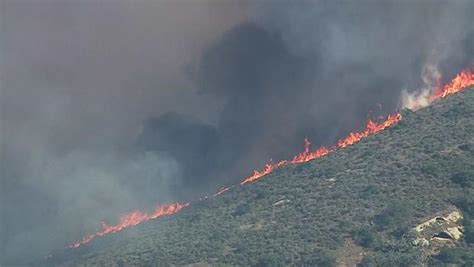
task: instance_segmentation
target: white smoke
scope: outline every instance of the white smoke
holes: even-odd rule
[[[417,90],[413,92],[408,92],[407,90],[403,90],[401,94],[401,105],[402,109],[409,109],[414,111],[423,108],[427,106],[431,103],[431,97],[435,89],[439,87],[441,78],[441,73],[438,67],[438,64],[428,63],[423,68],[421,77],[423,81],[424,85],[422,88]]]

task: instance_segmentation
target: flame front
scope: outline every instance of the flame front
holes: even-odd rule
[[[444,86],[442,86],[436,89],[434,93],[431,97],[431,101],[451,95],[456,93],[469,86],[470,86],[474,85],[474,68],[463,70],[458,74],[456,75],[457,76]]]
[[[293,157],[293,159],[289,162],[292,163],[303,163],[311,160],[317,158],[321,157],[327,154],[332,151],[330,149],[323,146],[316,150],[312,151],[310,149],[311,144],[308,138],[305,138],[304,143],[304,151],[297,155]]]
[[[130,226],[133,226],[148,220],[155,219],[166,215],[170,215],[175,213],[179,211],[183,208],[189,205],[191,203],[180,204],[182,203],[172,203],[158,206],[153,213],[149,214],[145,212],[138,211],[134,211],[124,215],[120,217],[119,223],[112,225],[102,222],[102,228],[95,233],[87,235],[80,240],[75,242],[69,246],[72,248],[77,248],[82,245],[89,242],[98,236],[103,236],[111,233],[115,233],[124,229]]]
[[[241,181],[240,185],[247,184],[271,173],[276,169],[289,164],[294,164],[303,163],[326,155],[340,148],[344,148],[352,145],[371,135],[381,131],[397,123],[402,118],[400,113],[396,113],[388,116],[385,120],[378,122],[369,119],[365,127],[362,131],[349,133],[347,136],[337,141],[336,145],[329,147],[322,146],[315,150],[310,149],[311,144],[307,137],[304,141],[304,151],[296,155],[290,160],[283,160],[276,163],[269,162],[260,170],[254,170],[252,174]],[[121,216],[118,224],[112,225],[102,223],[102,228],[95,233],[87,235],[80,240],[70,245],[71,248],[76,248],[91,241],[98,236],[102,236],[120,231],[127,227],[136,225],[145,221],[176,213],[191,204],[189,202],[184,204],[176,203],[158,206],[153,213],[149,214],[145,212],[135,211]],[[467,69],[462,71],[453,79],[447,84],[436,89],[430,97],[430,102],[456,93],[469,86],[474,85],[474,69]],[[212,196],[216,197],[230,190],[233,186],[228,187],[222,187]],[[200,199],[201,200],[208,199],[208,196]]]
[[[303,163],[326,155],[340,148],[346,147],[356,143],[368,136],[383,130],[398,122],[401,118],[401,113],[397,113],[388,116],[383,122],[375,122],[369,119],[365,128],[365,129],[359,132],[353,132],[338,141],[336,146],[328,147],[322,146],[315,150],[311,151],[310,148],[311,142],[306,138],[304,141],[305,150],[292,158],[294,159],[279,161],[277,164],[267,163],[261,171],[254,170],[252,175],[248,176],[239,183],[242,185],[254,181],[270,173],[274,170],[278,168],[291,163],[292,164]]]
[[[324,146],[312,151],[309,149],[311,144],[307,138],[304,141],[304,151],[295,156],[292,160],[283,160],[275,164],[267,163],[261,171],[254,170],[252,175],[248,176],[239,183],[242,185],[254,181],[272,172],[273,170],[289,163],[302,163],[324,156],[337,149],[346,147],[354,144],[374,133],[381,131],[387,128],[401,120],[401,113],[396,113],[391,115],[390,115],[383,121],[379,123],[369,119],[365,128],[365,129],[359,132],[351,132],[346,137],[339,140],[335,146],[329,148]],[[456,93],[469,86],[474,85],[474,71],[471,69],[466,69],[457,74],[455,78],[445,85],[436,89],[430,98],[431,102],[437,99],[445,97]]]

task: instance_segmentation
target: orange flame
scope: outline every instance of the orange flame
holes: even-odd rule
[[[311,143],[306,137],[304,141],[304,151],[296,155],[290,160],[283,160],[276,163],[267,163],[261,171],[254,170],[251,175],[243,179],[239,184],[242,185],[252,182],[266,175],[271,173],[276,169],[288,164],[292,164],[303,163],[326,155],[340,148],[344,148],[356,143],[372,134],[379,132],[391,126],[401,120],[401,113],[396,113],[389,116],[381,122],[375,122],[369,119],[364,130],[357,132],[351,132],[345,137],[339,140],[336,145],[329,147],[322,146],[315,150],[311,151],[310,148]],[[120,231],[127,227],[136,225],[142,222],[173,214],[190,205],[190,202],[182,204],[178,203],[169,204],[157,207],[153,213],[149,214],[145,212],[135,211],[121,216],[119,224],[109,225],[103,222],[101,229],[95,233],[87,235],[80,240],[70,245],[70,248],[76,248],[91,241],[96,237]],[[438,88],[431,97],[432,101],[454,94],[469,86],[474,85],[474,71],[468,69],[460,72],[455,78],[445,85]],[[215,197],[228,191],[235,186],[222,187],[212,196]],[[209,199],[207,195],[199,200]]]
[[[304,151],[297,155],[290,161],[286,160],[280,161],[277,164],[267,163],[261,171],[254,170],[252,175],[248,176],[239,183],[242,185],[254,181],[270,173],[275,169],[289,163],[302,163],[324,156],[333,151],[339,148],[343,148],[354,144],[370,135],[383,130],[401,120],[401,113],[397,113],[388,116],[387,119],[380,123],[375,122],[369,119],[365,129],[359,132],[352,132],[347,136],[339,140],[336,146],[328,148],[323,146],[312,152],[309,148],[311,144],[307,138],[305,140]],[[437,89],[430,99],[433,101],[439,98],[454,94],[469,86],[474,85],[474,71],[470,69],[466,69],[461,71],[455,78],[445,85]]]
[[[455,78],[445,85],[438,88],[431,97],[431,101],[433,101],[437,99],[446,97],[446,96],[454,94],[469,86],[470,86],[474,85],[474,69],[466,69],[458,73]]]
[[[112,225],[102,222],[102,228],[95,233],[87,235],[80,240],[70,245],[70,248],[77,248],[82,245],[89,242],[98,236],[103,236],[111,233],[115,233],[124,229],[130,226],[133,226],[143,222],[161,217],[166,215],[170,215],[175,213],[188,206],[191,203],[180,204],[182,203],[173,203],[162,205],[157,207],[153,213],[149,214],[145,212],[138,211],[134,211],[127,214],[121,216],[118,224]]]
[[[304,151],[295,156],[294,157],[290,162],[291,163],[303,163],[311,160],[317,158],[321,157],[327,154],[331,151],[330,149],[323,146],[317,149],[318,150],[311,151],[310,148],[311,144],[308,138],[305,138],[304,143],[304,147],[305,147]]]
[[[273,171],[275,167],[276,166],[271,163],[267,163],[261,171],[254,170],[252,175],[251,175],[247,177],[239,183],[242,185],[247,183],[252,182],[272,172],[274,172]]]
[[[358,142],[364,138],[365,138],[372,134],[376,133],[385,129],[396,123],[401,119],[401,113],[397,113],[388,116],[386,120],[380,123],[377,123],[369,119],[367,123],[366,127],[363,131],[350,133],[348,136],[342,139],[337,142],[337,148],[343,148]]]
[[[365,129],[359,132],[352,132],[347,136],[337,142],[337,145],[329,148],[324,146],[322,146],[315,150],[311,151],[310,146],[311,144],[307,138],[304,141],[305,150],[295,156],[290,160],[282,160],[275,164],[267,163],[261,171],[254,170],[252,175],[248,176],[240,182],[241,185],[249,183],[254,181],[272,172],[276,169],[290,163],[294,164],[297,163],[303,163],[324,156],[337,149],[346,147],[358,142],[362,139],[370,135],[383,130],[398,122],[401,118],[401,113],[397,113],[388,116],[385,120],[379,123],[369,120]]]

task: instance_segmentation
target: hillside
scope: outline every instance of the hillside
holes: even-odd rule
[[[435,103],[417,112],[403,111],[403,118],[397,125],[363,140],[357,144],[304,164],[286,166],[253,183],[235,188],[217,197],[190,206],[175,215],[148,222],[122,232],[98,239],[77,249],[57,252],[47,260],[46,265],[80,266],[162,266],[201,263],[206,264],[256,266],[301,265],[314,266],[353,265],[362,261],[362,266],[406,266],[427,263],[435,265],[450,262],[469,265],[474,263],[474,228],[468,216],[474,216],[474,90],[470,89]],[[429,218],[455,210],[455,205],[463,211],[464,237],[457,241],[450,240],[436,245],[416,246],[412,244],[416,238],[413,228]],[[457,247],[452,249],[438,248],[451,245]]]

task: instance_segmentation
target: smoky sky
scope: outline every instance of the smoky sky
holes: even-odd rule
[[[223,1],[211,0],[189,1],[78,1],[70,0],[8,1],[0,3],[1,139],[1,184],[0,227],[1,257],[8,263],[42,256],[95,229],[103,219],[113,222],[121,213],[136,209],[149,210],[158,202],[194,199],[223,185],[234,183],[267,161],[287,158],[301,150],[303,138],[308,137],[314,145],[331,144],[351,130],[360,129],[368,118],[392,112],[398,108],[401,90],[415,90],[424,85],[420,75],[427,64],[439,66],[445,80],[473,62],[474,49],[473,2],[468,0],[450,1],[259,1]]]

